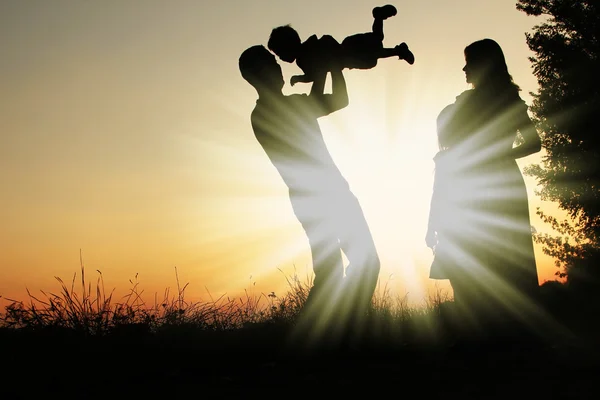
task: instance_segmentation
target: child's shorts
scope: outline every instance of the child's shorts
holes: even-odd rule
[[[378,61],[378,54],[381,49],[383,49],[383,43],[375,34],[369,32],[365,33],[361,33],[349,36],[344,39],[341,44],[345,55],[345,67],[353,69],[369,69],[375,67]]]

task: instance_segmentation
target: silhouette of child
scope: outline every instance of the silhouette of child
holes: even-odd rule
[[[384,35],[383,30],[383,20],[398,14],[396,9],[392,4],[379,7],[375,7],[372,11],[373,19],[372,32],[359,33],[346,37],[341,44],[329,35],[325,35],[320,38],[313,34],[303,42],[296,30],[289,25],[280,26],[273,29],[268,42],[268,48],[272,51],[283,61],[290,63],[296,62],[297,66],[303,71],[305,75],[293,75],[289,81],[292,86],[299,82],[313,82],[318,71],[324,69],[336,68],[339,64],[342,68],[357,69],[370,69],[376,66],[379,59],[396,56],[412,65],[415,57],[404,42],[392,48],[385,48],[383,44]]]

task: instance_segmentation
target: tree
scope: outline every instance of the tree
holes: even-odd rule
[[[545,154],[540,165],[529,166],[524,173],[536,178],[541,188],[537,192],[541,199],[556,202],[561,209],[566,210],[571,219],[560,222],[538,209],[538,214],[544,222],[549,223],[561,236],[535,233],[534,240],[543,244],[544,252],[554,257],[559,270],[557,274],[573,282],[595,280],[600,276],[600,67],[600,0],[519,0],[515,7],[528,15],[545,17],[545,22],[534,27],[533,32],[525,34],[528,46],[535,54],[530,60],[539,85],[538,93],[532,93],[533,99],[531,111],[541,134]]]

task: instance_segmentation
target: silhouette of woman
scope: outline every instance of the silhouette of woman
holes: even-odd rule
[[[516,160],[541,150],[541,141],[533,123],[527,113],[527,106],[519,95],[520,89],[509,74],[501,47],[492,39],[482,39],[471,44],[464,49],[466,63],[463,69],[472,88],[457,96],[455,103],[444,108],[438,117],[438,139],[440,150],[434,158],[436,169],[426,242],[435,254],[430,273],[431,279],[449,279],[453,289],[456,305],[471,316],[516,316],[530,305],[537,295],[538,283],[525,182]]]

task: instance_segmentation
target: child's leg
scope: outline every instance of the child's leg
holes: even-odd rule
[[[394,56],[398,56],[399,59],[407,61],[411,66],[414,62],[414,55],[409,49],[405,42],[393,48],[382,48],[377,50],[376,55],[378,59],[384,58],[388,58]]]
[[[372,29],[373,34],[381,41],[383,41],[384,37],[383,26],[383,20],[381,19],[375,18],[373,22]]]
[[[380,48],[377,53],[377,57],[378,59],[385,58],[393,57],[394,56],[398,56],[398,52],[396,48]]]
[[[414,63],[415,59],[413,54],[409,49],[406,43],[403,42],[395,47],[394,50],[396,53],[397,56],[398,54],[399,59],[407,61],[408,63],[412,65]]]
[[[392,5],[387,5],[373,8],[372,12],[374,19],[372,30],[373,37],[380,42],[377,46],[372,47],[371,57],[375,57],[376,60],[383,58],[388,58],[393,56],[397,56],[401,59],[406,60],[411,66],[414,62],[414,56],[405,43],[403,43],[393,48],[384,48],[382,44],[384,38],[383,25],[383,20],[388,18],[397,14],[397,9]]]
[[[382,42],[384,38],[383,27],[383,20],[388,18],[397,14],[396,8],[392,5],[388,5],[376,7],[372,10],[372,14],[374,19],[372,27],[372,31]]]

